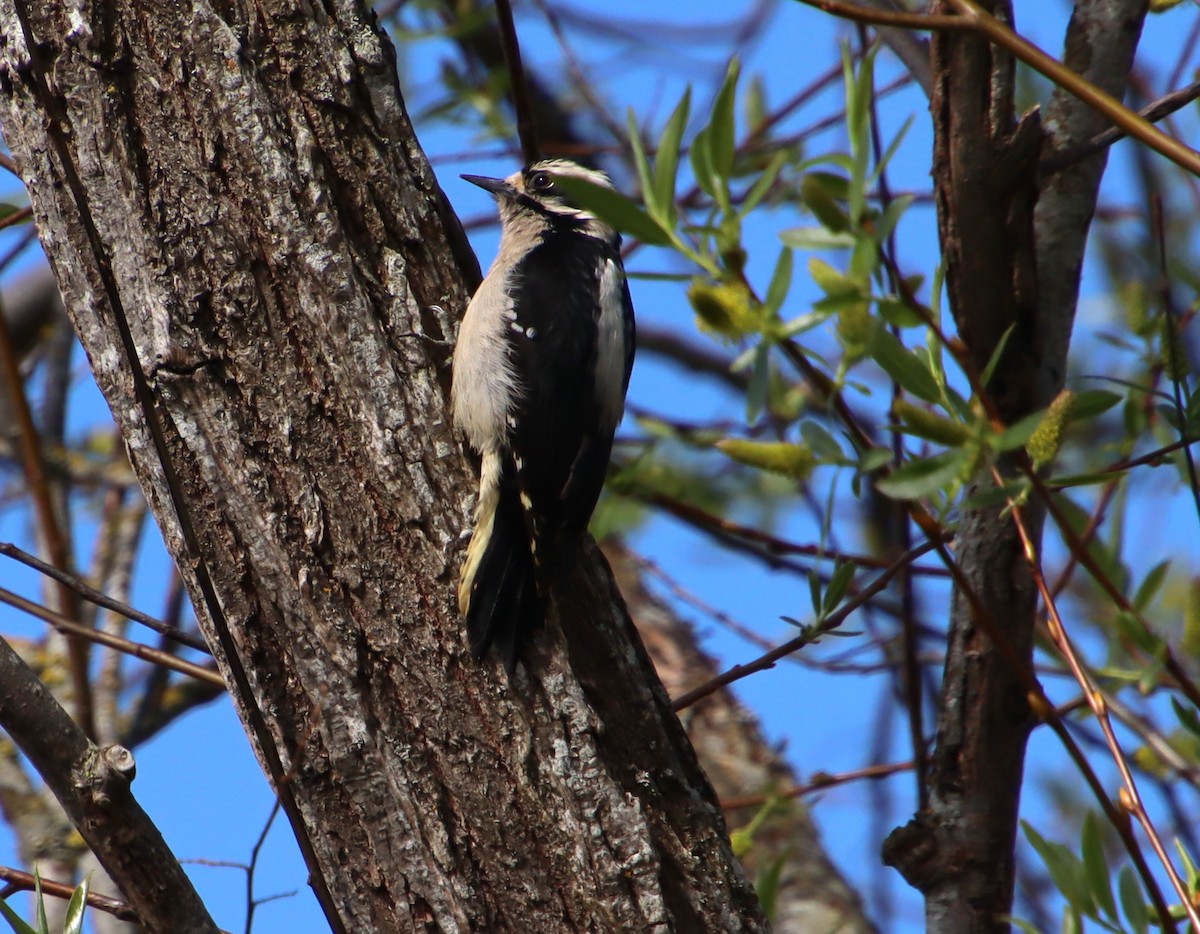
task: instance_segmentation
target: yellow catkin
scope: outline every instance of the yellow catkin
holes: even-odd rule
[[[754,314],[750,297],[745,288],[737,285],[722,283],[713,283],[698,279],[693,281],[688,290],[687,296],[696,314],[698,326],[705,331],[721,337],[735,340],[757,330],[758,323]]]
[[[815,464],[815,458],[810,448],[806,445],[783,442],[758,442],[745,439],[724,439],[716,443],[717,449],[735,461],[760,469],[802,480],[810,475]]]
[[[1052,463],[1061,448],[1065,428],[1069,420],[1075,399],[1074,393],[1063,389],[1053,401],[1026,444],[1026,452],[1037,467]]]

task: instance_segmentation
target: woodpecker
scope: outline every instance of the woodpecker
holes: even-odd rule
[[[542,160],[504,179],[464,175],[465,179],[494,195],[502,224],[498,255],[465,312],[453,358],[452,406],[455,423],[483,459],[473,531],[461,572],[457,598],[473,655],[480,660],[495,646],[511,672],[532,631],[543,622],[550,584],[585,531],[603,485],[616,428],[621,420],[634,356],[635,322],[616,231],[592,214],[571,203],[556,181],[569,176],[612,188],[608,176],[565,160]]]

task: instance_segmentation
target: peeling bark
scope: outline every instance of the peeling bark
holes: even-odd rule
[[[551,626],[516,676],[470,661],[451,597],[474,481],[445,417],[450,339],[479,270],[414,138],[396,86],[393,51],[358,6],[155,4],[129,0],[90,5],[0,1],[0,120],[22,172],[64,299],[265,769],[283,800],[332,928],[345,931],[763,930],[753,893],[731,852],[714,796],[634,634],[602,559],[591,551],[563,594],[563,626]],[[124,314],[137,358],[118,339]],[[131,369],[139,366],[153,398],[148,404]]]

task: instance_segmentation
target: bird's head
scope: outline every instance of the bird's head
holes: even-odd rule
[[[502,223],[505,227],[530,221],[555,225],[567,225],[588,235],[606,239],[615,238],[615,231],[592,213],[573,202],[560,184],[563,179],[575,179],[612,189],[612,182],[605,173],[587,168],[566,159],[539,160],[504,179],[463,174],[464,179],[493,194],[498,203]]]

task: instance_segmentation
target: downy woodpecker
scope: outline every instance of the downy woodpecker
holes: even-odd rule
[[[474,529],[461,572],[458,599],[472,653],[481,659],[494,645],[512,671],[528,636],[543,620],[550,584],[586,528],[604,481],[615,431],[621,419],[634,355],[635,331],[633,309],[619,250],[620,236],[596,216],[573,205],[555,182],[567,175],[610,187],[608,176],[564,160],[539,161],[505,179],[462,176],[495,196],[502,222],[498,255],[467,309],[454,353],[452,399],[454,421],[483,458]]]

